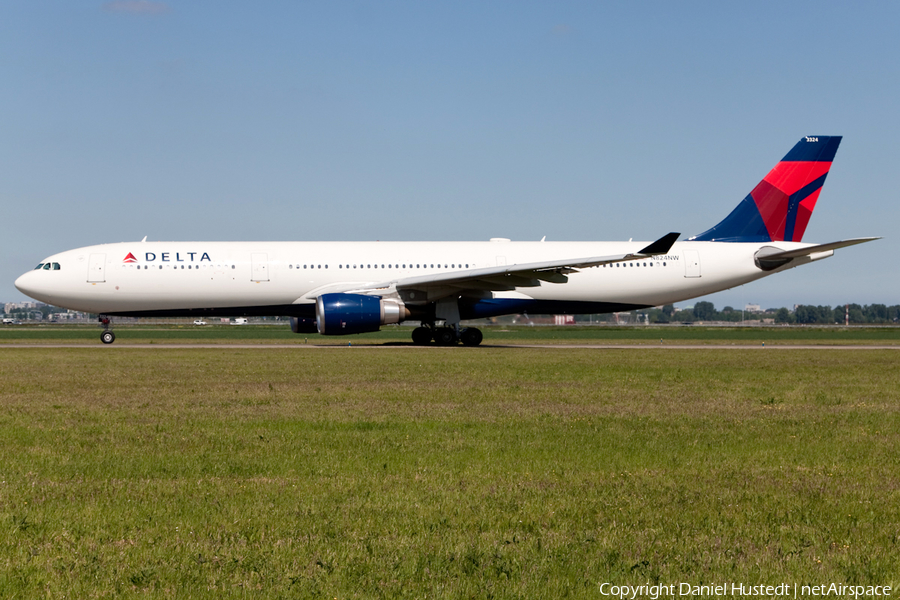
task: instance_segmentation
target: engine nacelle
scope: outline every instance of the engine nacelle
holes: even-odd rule
[[[385,300],[379,297],[356,294],[332,293],[319,296],[316,303],[316,322],[318,332],[323,335],[343,335],[378,331],[381,325],[398,323],[408,317],[408,311],[401,301]]]
[[[290,317],[290,325],[292,332],[296,334],[307,333],[318,333],[316,319],[297,317]]]

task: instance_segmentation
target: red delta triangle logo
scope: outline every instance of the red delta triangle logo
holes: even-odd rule
[[[138,262],[136,258],[133,254],[129,252],[127,256],[124,258],[123,262],[126,263],[134,263]]]

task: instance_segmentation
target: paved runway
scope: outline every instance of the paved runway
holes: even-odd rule
[[[418,350],[444,350],[448,347],[434,346],[418,346],[408,343],[362,344],[354,345],[278,344],[124,344],[104,345],[100,343],[94,344],[50,344],[28,343],[2,343],[0,349],[91,349],[109,351],[136,349],[147,350],[169,350],[186,349],[253,350],[285,349],[306,350],[374,350],[395,349]],[[477,351],[483,349],[540,349],[547,350],[570,349],[618,350],[771,350],[777,351],[790,350],[900,350],[900,345],[852,345],[774,344],[765,345],[735,344],[662,344],[483,344],[477,348],[455,347],[460,351]]]

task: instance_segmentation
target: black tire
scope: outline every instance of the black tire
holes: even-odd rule
[[[432,332],[430,328],[426,327],[418,327],[413,330],[412,335],[412,340],[415,345],[428,345],[432,340]]]
[[[115,335],[113,331],[108,330],[101,333],[101,339],[102,343],[107,344],[112,344],[115,340]]]
[[[464,330],[461,335],[461,341],[463,345],[472,347],[480,345],[483,339],[482,333],[479,329],[470,327]]]
[[[455,330],[448,327],[437,328],[434,334],[434,339],[437,344],[441,346],[449,346],[454,345],[458,342]]]

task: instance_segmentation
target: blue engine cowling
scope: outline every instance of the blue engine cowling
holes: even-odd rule
[[[344,335],[378,331],[381,325],[401,322],[406,316],[405,306],[398,301],[386,300],[379,297],[356,294],[333,293],[318,296],[316,307],[316,322],[318,332],[323,335]]]
[[[297,317],[290,317],[290,325],[292,332],[297,334],[306,333],[318,333],[316,319]]]

